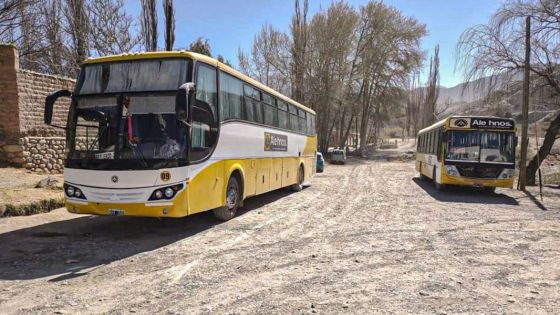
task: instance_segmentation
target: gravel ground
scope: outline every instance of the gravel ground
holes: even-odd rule
[[[80,216],[67,214],[61,209],[47,214],[0,219],[0,313],[59,314],[94,313],[244,314],[371,313],[558,313],[560,306],[560,199],[554,190],[546,190],[543,202],[514,190],[498,189],[496,195],[465,189],[436,192],[431,185],[416,178],[413,163],[377,161],[351,161],[345,166],[327,165],[326,172],[317,176],[309,187],[298,193],[279,191],[249,199],[242,213],[227,223],[218,223],[207,213],[176,220]]]

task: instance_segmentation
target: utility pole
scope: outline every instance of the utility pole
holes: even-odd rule
[[[524,78],[523,85],[522,131],[521,148],[519,184],[519,189],[525,192],[527,179],[527,157],[528,135],[528,119],[529,97],[529,81],[530,73],[529,69],[530,65],[530,48],[531,50],[530,41],[530,16],[527,16],[526,20],[525,53]]]

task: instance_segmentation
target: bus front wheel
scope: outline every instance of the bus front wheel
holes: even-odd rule
[[[298,178],[297,176],[298,181],[297,183],[292,185],[292,190],[298,192],[302,190],[303,188],[304,176],[304,172],[303,165],[301,165],[298,171]]]
[[[235,215],[240,205],[240,186],[235,176],[231,176],[228,182],[226,193],[226,199],[225,206],[213,210],[214,216],[219,219],[225,221],[232,219]]]

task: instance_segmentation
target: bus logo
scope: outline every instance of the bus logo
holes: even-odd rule
[[[115,175],[111,177],[111,181],[114,183],[117,183],[119,179],[118,176]]]
[[[468,124],[467,120],[463,119],[457,119],[454,121],[454,125],[457,127],[463,128],[468,126]]]
[[[288,143],[288,137],[285,135],[276,134],[272,133],[265,132],[264,135],[264,141],[265,139],[264,147],[264,151],[282,151],[286,152],[287,151]]]
[[[171,177],[170,173],[167,171],[163,171],[162,173],[161,171],[160,177],[162,181],[169,181]]]

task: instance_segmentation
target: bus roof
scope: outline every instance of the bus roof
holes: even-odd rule
[[[465,129],[469,130],[484,129],[491,129],[509,131],[515,131],[515,120],[511,118],[507,118],[492,116],[476,116],[458,115],[454,115],[441,120],[419,131],[418,134],[426,132],[443,126],[444,128],[449,129]],[[474,127],[470,124],[476,120],[481,121],[488,123],[488,125]],[[461,119],[467,126],[451,126],[451,121],[460,121]],[[510,123],[506,126],[497,126],[495,123],[492,127],[489,122],[502,123]]]
[[[117,55],[89,58],[82,63],[83,65],[92,64],[136,60],[154,59],[169,58],[189,58],[207,63],[216,67],[225,72],[251,84],[258,88],[283,100],[313,114],[317,114],[313,110],[278,92],[255,80],[247,76],[225,64],[205,55],[188,51],[160,51],[156,52],[149,52],[127,53]]]

